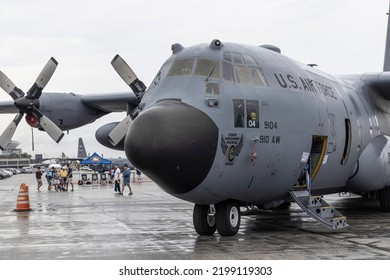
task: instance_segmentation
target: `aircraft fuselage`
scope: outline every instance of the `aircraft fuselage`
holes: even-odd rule
[[[264,48],[228,43],[217,45],[215,40],[209,45],[205,44],[186,48],[179,47],[162,67],[140,104],[141,112],[131,125],[125,141],[125,150],[130,161],[158,183],[165,190],[175,196],[199,204],[211,204],[229,199],[262,205],[278,200],[287,195],[292,186],[297,184],[308,162],[312,179],[312,192],[323,194],[344,191],[352,187],[348,181],[359,173],[358,158],[370,142],[383,131],[389,131],[388,127],[382,128],[372,106],[365,95],[364,82],[355,77],[337,78],[311,67],[292,60],[274,51]],[[386,185],[376,185],[371,190],[383,188]]]

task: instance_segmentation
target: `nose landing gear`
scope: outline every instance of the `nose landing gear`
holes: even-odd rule
[[[213,235],[216,230],[215,210],[214,205],[203,205],[195,204],[193,212],[193,221],[194,227],[196,231],[199,235]]]
[[[234,201],[228,200],[219,203],[215,205],[203,205],[195,204],[193,215],[193,219],[194,227],[196,231],[199,235],[213,235],[216,229],[223,236],[231,236],[235,235],[238,231],[240,227],[241,216],[240,207],[238,203]]]

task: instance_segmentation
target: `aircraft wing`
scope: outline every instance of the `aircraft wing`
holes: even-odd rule
[[[127,104],[130,104],[130,107],[134,108],[138,106],[138,102],[135,95],[129,91],[125,93],[113,93],[93,94],[81,95],[81,99],[84,104],[88,106],[105,112],[120,112],[127,111]]]
[[[93,94],[89,94],[81,95],[81,101],[89,107],[94,108],[100,110],[104,112],[122,112],[127,111],[127,104],[134,108],[138,105],[137,100],[134,94],[130,92],[124,93],[111,93]],[[18,113],[19,111],[15,106],[13,100],[5,101],[0,101],[0,114],[5,114]]]
[[[16,108],[13,100],[5,101],[0,101],[0,114],[5,114],[18,113],[19,111],[20,110]]]
[[[382,96],[382,98],[387,99],[385,100],[390,100],[390,72],[382,72],[380,73],[368,74],[364,74],[361,78],[366,84],[368,86],[372,88]]]

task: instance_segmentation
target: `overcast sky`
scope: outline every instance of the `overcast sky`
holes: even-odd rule
[[[86,0],[0,0],[0,69],[19,87],[26,91],[30,88],[41,70],[52,55],[60,64],[44,91],[63,92],[73,92],[81,94],[120,92],[130,91],[110,65],[111,60],[117,52],[130,64],[140,79],[149,85],[162,64],[171,54],[170,47],[173,43],[180,43],[185,46],[208,42],[216,38],[225,41],[256,45],[271,44],[279,46],[283,54],[305,63],[317,63],[321,70],[333,74],[349,74],[382,71],[389,0],[271,0],[198,0],[194,1],[178,0],[112,0],[108,1]],[[98,152],[108,158],[119,156],[124,157],[124,153],[103,148],[95,139],[94,135],[97,128],[106,123],[121,120],[126,114],[115,113],[100,119],[94,123],[71,131],[58,145],[43,132],[34,129],[35,151],[31,151],[31,130],[23,119],[13,138],[21,143],[19,147],[31,154],[43,154],[48,157],[59,157],[63,151],[69,157],[76,157],[78,137],[83,137],[89,153]],[[0,133],[9,123],[15,115],[0,115]],[[0,100],[11,100],[3,90],[0,94]]]

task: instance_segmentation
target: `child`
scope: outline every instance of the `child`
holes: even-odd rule
[[[137,169],[136,168],[137,180],[140,181],[141,181],[141,171]]]
[[[48,184],[48,188],[49,192],[51,189],[51,185],[53,172],[50,168],[49,171],[48,169],[46,173],[46,177]]]

